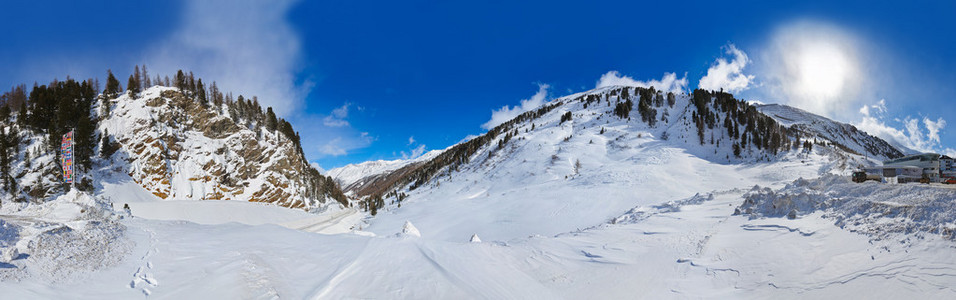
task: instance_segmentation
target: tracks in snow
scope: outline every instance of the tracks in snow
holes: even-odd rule
[[[142,263],[133,274],[133,278],[129,284],[129,288],[134,289],[140,289],[143,294],[148,297],[152,294],[152,288],[156,288],[159,284],[159,283],[152,274],[153,264],[151,260],[152,256],[159,252],[159,249],[155,247],[157,241],[156,234],[153,230],[144,227],[143,230],[147,232],[149,236],[150,244],[147,251],[140,259]]]

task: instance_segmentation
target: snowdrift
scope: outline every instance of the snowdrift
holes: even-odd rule
[[[853,183],[847,177],[827,174],[817,179],[797,179],[783,188],[776,191],[769,188],[754,187],[745,197],[744,203],[737,208],[736,213],[748,215],[752,218],[775,217],[787,216],[793,218],[817,212],[821,212],[825,218],[832,219],[836,225],[849,230],[866,234],[879,238],[885,238],[891,234],[935,234],[950,240],[956,239],[956,190],[944,187],[915,184],[885,184],[872,182],[860,183]]]

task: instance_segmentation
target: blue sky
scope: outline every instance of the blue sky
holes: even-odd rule
[[[263,104],[272,105],[300,131],[308,158],[326,168],[373,159],[396,159],[450,146],[466,137],[484,132],[494,115],[500,119],[538,102],[612,83],[669,85],[676,89],[689,90],[702,86],[724,88],[747,100],[789,104],[843,121],[915,150],[956,153],[956,134],[946,122],[953,120],[956,73],[956,7],[952,1],[895,3],[876,1],[777,3],[782,1],[709,2],[559,1],[488,1],[480,3],[449,1],[217,1],[194,2],[160,1],[77,4],[70,1],[6,2],[0,6],[0,34],[6,39],[0,53],[0,88],[6,89],[18,83],[48,82],[54,78],[103,78],[108,67],[125,79],[134,64],[146,64],[152,74],[170,74],[180,67],[237,94],[257,95]],[[674,80],[661,82],[669,72]]]

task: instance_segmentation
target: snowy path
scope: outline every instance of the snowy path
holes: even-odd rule
[[[250,225],[277,224],[289,228],[307,232],[328,234],[345,233],[350,232],[353,226],[359,222],[363,216],[356,210],[351,208],[341,209],[332,209],[319,215],[299,210],[286,208],[268,204],[239,201],[197,201],[185,200],[179,201],[130,202],[131,211],[135,217],[157,220],[179,220],[209,225],[222,224],[233,222]]]
[[[347,233],[351,231],[352,225],[358,223],[358,219],[363,217],[358,211],[352,208],[347,209],[328,214],[282,223],[280,225],[292,229],[308,232],[328,234],[343,233]]]

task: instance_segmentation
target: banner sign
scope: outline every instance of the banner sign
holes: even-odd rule
[[[63,169],[63,177],[65,183],[73,183],[75,178],[74,175],[74,157],[73,153],[74,147],[73,148],[74,140],[74,132],[71,130],[62,137],[61,148],[61,165]]]

